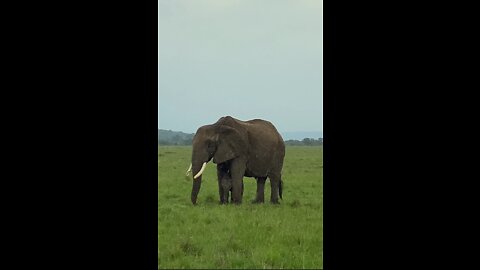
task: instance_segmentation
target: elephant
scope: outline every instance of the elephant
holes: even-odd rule
[[[271,184],[271,193],[270,202],[277,205],[282,197],[282,170],[285,154],[285,144],[282,137],[271,122],[260,119],[241,121],[230,116],[220,117],[216,123],[199,127],[194,135],[192,143],[192,156],[189,171],[193,172],[193,183],[191,195],[191,202],[196,205],[202,179],[202,175],[208,162],[213,159],[213,163],[217,164],[217,175],[220,199],[220,203],[227,203],[224,199],[225,191],[221,180],[226,173],[231,180],[232,203],[242,204],[242,193],[243,177],[254,177],[257,181],[257,191],[254,203],[264,203],[264,187],[267,176]]]

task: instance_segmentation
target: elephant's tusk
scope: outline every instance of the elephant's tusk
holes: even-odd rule
[[[190,173],[192,168],[192,164],[191,163],[188,169],[187,168],[186,176],[189,176]]]
[[[195,179],[202,175],[202,174],[206,167],[207,163],[205,162],[204,162],[200,170],[194,177],[194,179]]]

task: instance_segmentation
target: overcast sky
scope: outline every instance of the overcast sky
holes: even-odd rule
[[[158,0],[158,128],[193,133],[200,126],[213,123],[223,116],[228,115],[243,120],[259,118],[271,121],[280,132],[299,131],[323,131],[323,4],[322,0]]]

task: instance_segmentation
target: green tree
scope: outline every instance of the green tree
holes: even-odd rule
[[[312,139],[308,138],[304,138],[302,141],[304,145],[312,145],[313,144]]]

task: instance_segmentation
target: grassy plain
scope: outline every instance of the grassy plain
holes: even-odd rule
[[[262,269],[276,268],[317,269],[323,268],[323,146],[287,146],[283,172],[283,198],[278,206],[269,204],[270,192],[270,183],[268,179],[265,188],[265,204],[253,205],[249,202],[254,199],[256,190],[255,178],[244,178],[245,187],[242,205],[220,205],[216,175],[215,164],[208,163],[202,181],[202,185],[198,198],[198,205],[194,207],[190,202],[191,178],[186,178],[185,173],[190,163],[191,153],[191,146],[158,146],[158,269],[184,268],[223,269],[235,268]]]

